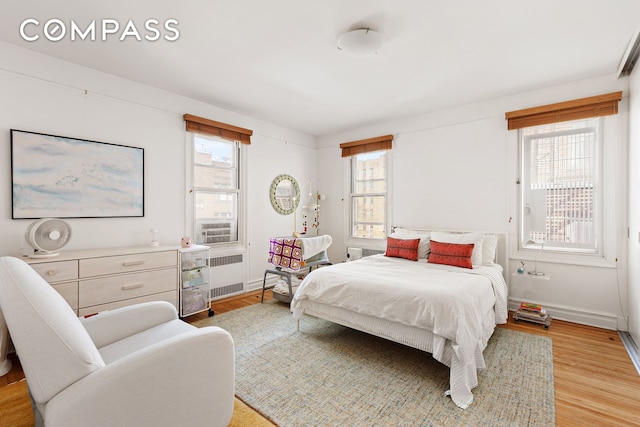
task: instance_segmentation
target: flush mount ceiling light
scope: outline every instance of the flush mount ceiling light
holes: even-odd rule
[[[369,28],[357,28],[359,29],[350,30],[339,37],[337,46],[339,50],[350,55],[357,56],[366,56],[376,54],[382,45],[383,41],[381,34]]]

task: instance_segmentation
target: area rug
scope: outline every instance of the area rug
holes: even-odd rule
[[[26,381],[22,380],[0,388],[0,427],[34,427],[34,419],[27,389]],[[233,415],[228,427],[273,427],[273,424],[268,420],[264,418],[252,408],[237,398],[235,398]]]
[[[479,386],[474,389],[474,401],[468,409],[462,410],[443,394],[449,384],[449,369],[432,358],[430,354],[306,315],[302,320],[299,333],[287,305],[271,301],[224,313],[195,323],[196,326],[217,325],[229,331],[234,338],[236,350],[236,393],[243,401],[280,426],[481,426],[553,426],[555,422],[552,346],[550,338],[497,328],[484,353],[487,369],[479,372]]]

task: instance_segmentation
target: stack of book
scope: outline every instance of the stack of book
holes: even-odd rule
[[[532,303],[522,302],[517,310],[517,314],[519,318],[525,319],[540,320],[546,318],[546,311],[542,305]]]

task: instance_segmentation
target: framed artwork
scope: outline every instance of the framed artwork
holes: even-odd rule
[[[67,137],[11,129],[12,219],[59,218],[144,217],[144,149],[140,148]]]

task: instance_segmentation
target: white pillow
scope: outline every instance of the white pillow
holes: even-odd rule
[[[418,259],[425,259],[428,257],[430,250],[430,241],[431,237],[429,232],[423,233],[413,232],[413,231],[400,228],[396,228],[390,237],[398,239],[415,239],[419,238],[420,242],[418,248]]]
[[[497,235],[493,234],[485,234],[483,240],[482,264],[486,266],[491,266],[495,265],[495,259],[497,247],[498,240]]]
[[[431,239],[435,241],[443,243],[466,244],[473,243],[474,247],[471,258],[472,264],[475,268],[483,265],[483,243],[484,233],[451,233],[435,231],[431,233]]]

